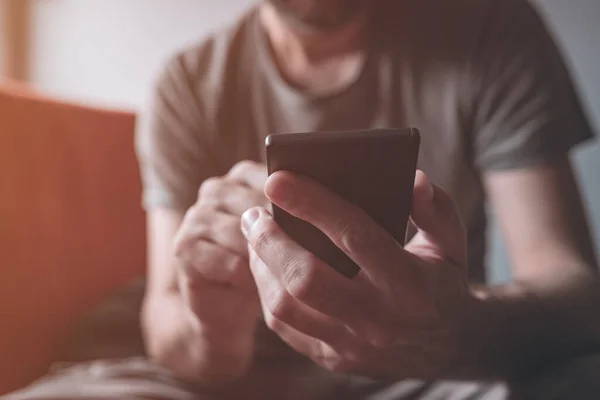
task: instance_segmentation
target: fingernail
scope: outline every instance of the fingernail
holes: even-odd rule
[[[260,215],[260,211],[256,208],[254,208],[247,210],[242,216],[242,230],[244,234],[247,234],[254,224],[258,219]]]

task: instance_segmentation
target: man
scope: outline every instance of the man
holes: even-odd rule
[[[66,371],[17,398],[33,398],[45,388],[47,399],[79,393],[86,398],[126,397],[171,399],[244,398],[501,399],[509,393],[516,398],[597,398],[599,322],[595,315],[599,292],[593,252],[568,154],[572,147],[592,135],[559,53],[535,11],[523,0],[304,0],[271,0],[260,3],[231,28],[173,57],[159,78],[152,106],[137,140],[144,183],[144,205],[148,211],[149,271],[142,320],[148,354],[153,363],[140,360],[93,364]],[[273,132],[313,131],[414,126],[423,132],[419,167],[428,174],[416,177],[412,219],[417,231],[404,251],[361,211],[307,180],[284,172],[266,180],[262,147],[265,136]],[[356,280],[345,280],[294,243],[275,224],[266,210],[269,200],[317,226],[362,267]],[[514,283],[499,287],[484,286],[485,202],[498,217],[512,260]]]

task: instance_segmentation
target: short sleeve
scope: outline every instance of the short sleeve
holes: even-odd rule
[[[498,170],[523,167],[550,162],[563,157],[574,146],[593,136],[592,132],[566,66],[555,43],[542,20],[533,7],[523,0],[505,0],[497,2],[485,26],[473,62],[471,77],[476,84],[475,94],[472,98],[474,114],[473,123],[473,152],[475,165],[482,170]]]
[[[205,111],[205,102],[202,91],[197,88],[202,87],[201,78],[196,71],[191,70],[186,55],[182,53],[169,60],[156,81],[150,101],[140,116],[136,134],[136,148],[142,179],[142,202],[145,209],[159,208],[167,208],[185,211],[196,201],[198,190],[203,180],[219,173],[219,161],[212,138],[212,130]]]

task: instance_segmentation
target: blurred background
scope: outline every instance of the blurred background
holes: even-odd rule
[[[50,95],[69,100],[136,111],[142,107],[148,94],[153,77],[167,56],[177,49],[201,38],[216,28],[234,19],[255,1],[249,0],[0,0],[0,77],[24,81]],[[551,28],[567,60],[595,131],[600,133],[600,23],[600,0],[535,0],[536,4]],[[595,143],[579,150],[576,155],[576,162],[596,238],[600,238],[600,145]],[[492,277],[496,282],[508,279],[506,266],[508,262],[499,237],[494,229],[492,236],[493,250],[491,255]],[[600,253],[600,241],[596,240]]]

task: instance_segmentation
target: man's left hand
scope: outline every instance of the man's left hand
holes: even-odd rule
[[[466,339],[460,332],[471,301],[467,276],[466,234],[450,197],[441,189],[432,185],[423,173],[418,170],[415,182],[411,218],[419,232],[404,248],[363,211],[310,180],[287,172],[276,172],[267,181],[265,192],[270,201],[291,214],[314,225],[323,232],[362,269],[352,281],[343,276],[292,240],[273,219],[265,208],[254,208],[247,211],[242,218],[242,229],[249,243],[251,270],[257,285],[266,324],[293,348],[327,369],[382,378],[397,379],[408,378],[435,379],[456,366]]]

